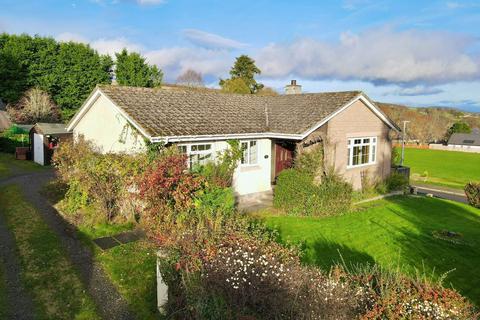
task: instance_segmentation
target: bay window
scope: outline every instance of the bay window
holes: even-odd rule
[[[348,139],[347,145],[348,151],[347,153],[348,157],[347,167],[353,167],[365,165],[372,164],[376,162],[376,155],[377,137],[363,137],[361,138],[352,138]]]

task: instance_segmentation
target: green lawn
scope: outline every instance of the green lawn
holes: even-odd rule
[[[0,187],[0,212],[4,217],[8,227],[14,235],[22,271],[21,278],[26,288],[32,296],[36,307],[35,314],[37,319],[99,319],[93,301],[87,293],[76,271],[67,257],[61,242],[55,233],[51,230],[38,213],[21,195],[21,190],[16,186]]]
[[[407,148],[405,151],[405,165],[411,167],[411,174],[423,175],[426,171],[428,174],[425,183],[449,187],[458,189],[462,189],[468,181],[480,181],[480,153],[469,153],[463,152]],[[425,181],[421,176],[419,181]]]
[[[439,199],[418,197],[406,197],[402,196],[374,202],[362,207],[359,211],[336,217],[318,218],[263,215],[267,225],[278,230],[281,242],[301,243],[305,248],[304,262],[328,268],[333,264],[341,261],[340,254],[347,265],[359,263],[377,263],[386,267],[402,267],[406,273],[414,273],[416,269],[431,276],[433,271],[437,277],[449,271],[445,285],[451,285],[472,300],[475,304],[480,305],[480,278],[477,271],[480,264],[480,210],[462,204]],[[456,244],[434,237],[432,232],[446,230],[462,233],[463,237],[460,244]]]
[[[12,154],[4,153],[0,152],[0,178],[6,178],[17,173],[33,172],[34,171],[46,170],[48,167],[38,165],[38,164],[32,161],[22,160],[15,160],[14,155]]]
[[[153,245],[147,241],[139,241],[115,247],[105,251],[102,250],[95,245],[92,240],[99,237],[110,236],[133,228],[134,224],[128,223],[126,224],[99,224],[95,226],[79,226],[79,232],[84,242],[91,247],[95,254],[95,258],[102,266],[111,280],[128,303],[139,319],[158,319],[159,315],[157,310],[156,291],[156,262],[155,249]]]

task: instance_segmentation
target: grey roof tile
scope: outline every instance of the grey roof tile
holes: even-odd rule
[[[360,91],[337,92],[293,95],[263,96],[219,93],[214,91],[182,90],[173,90],[127,87],[123,86],[99,86],[100,90],[105,94],[151,136],[155,137],[172,136],[211,135],[273,132],[287,134],[300,134],[312,127],[361,94]]]

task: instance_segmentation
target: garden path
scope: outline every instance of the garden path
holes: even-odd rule
[[[39,172],[27,173],[21,173],[5,179],[0,179],[0,186],[11,184],[19,185],[24,194],[25,199],[35,207],[50,228],[58,235],[65,247],[67,254],[79,273],[84,284],[95,303],[101,316],[105,319],[135,319],[130,311],[126,302],[118,292],[99,264],[94,261],[92,252],[78,239],[75,227],[66,222],[56,210],[40,192],[41,188],[48,182],[54,178],[53,170]],[[20,285],[7,292],[9,304],[21,310],[15,312],[25,311],[26,315],[20,314],[10,319],[29,319],[33,316],[29,314],[33,310],[31,300]],[[0,246],[0,258],[6,259],[14,255],[14,241],[0,218],[0,242],[8,245]],[[7,260],[7,286],[19,284],[19,267],[18,262],[14,256],[13,260]]]

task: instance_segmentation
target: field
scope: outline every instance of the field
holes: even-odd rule
[[[450,151],[419,149],[407,148],[405,151],[405,165],[410,167],[412,180],[418,181],[424,183],[448,187],[458,189],[462,189],[470,181],[480,181],[480,153],[471,153]]]
[[[439,199],[418,197],[406,197],[402,196],[374,202],[362,207],[358,211],[335,217],[325,218],[318,218],[269,215],[265,212],[263,218],[270,227],[278,230],[280,242],[301,244],[304,249],[304,262],[328,268],[343,259],[347,266],[359,263],[376,263],[389,268],[401,267],[405,272],[412,274],[418,270],[433,278],[437,278],[448,272],[444,285],[451,285],[480,306],[480,280],[476,271],[480,262],[480,210],[462,204]],[[451,239],[440,236],[442,229],[459,233],[458,238]]]

